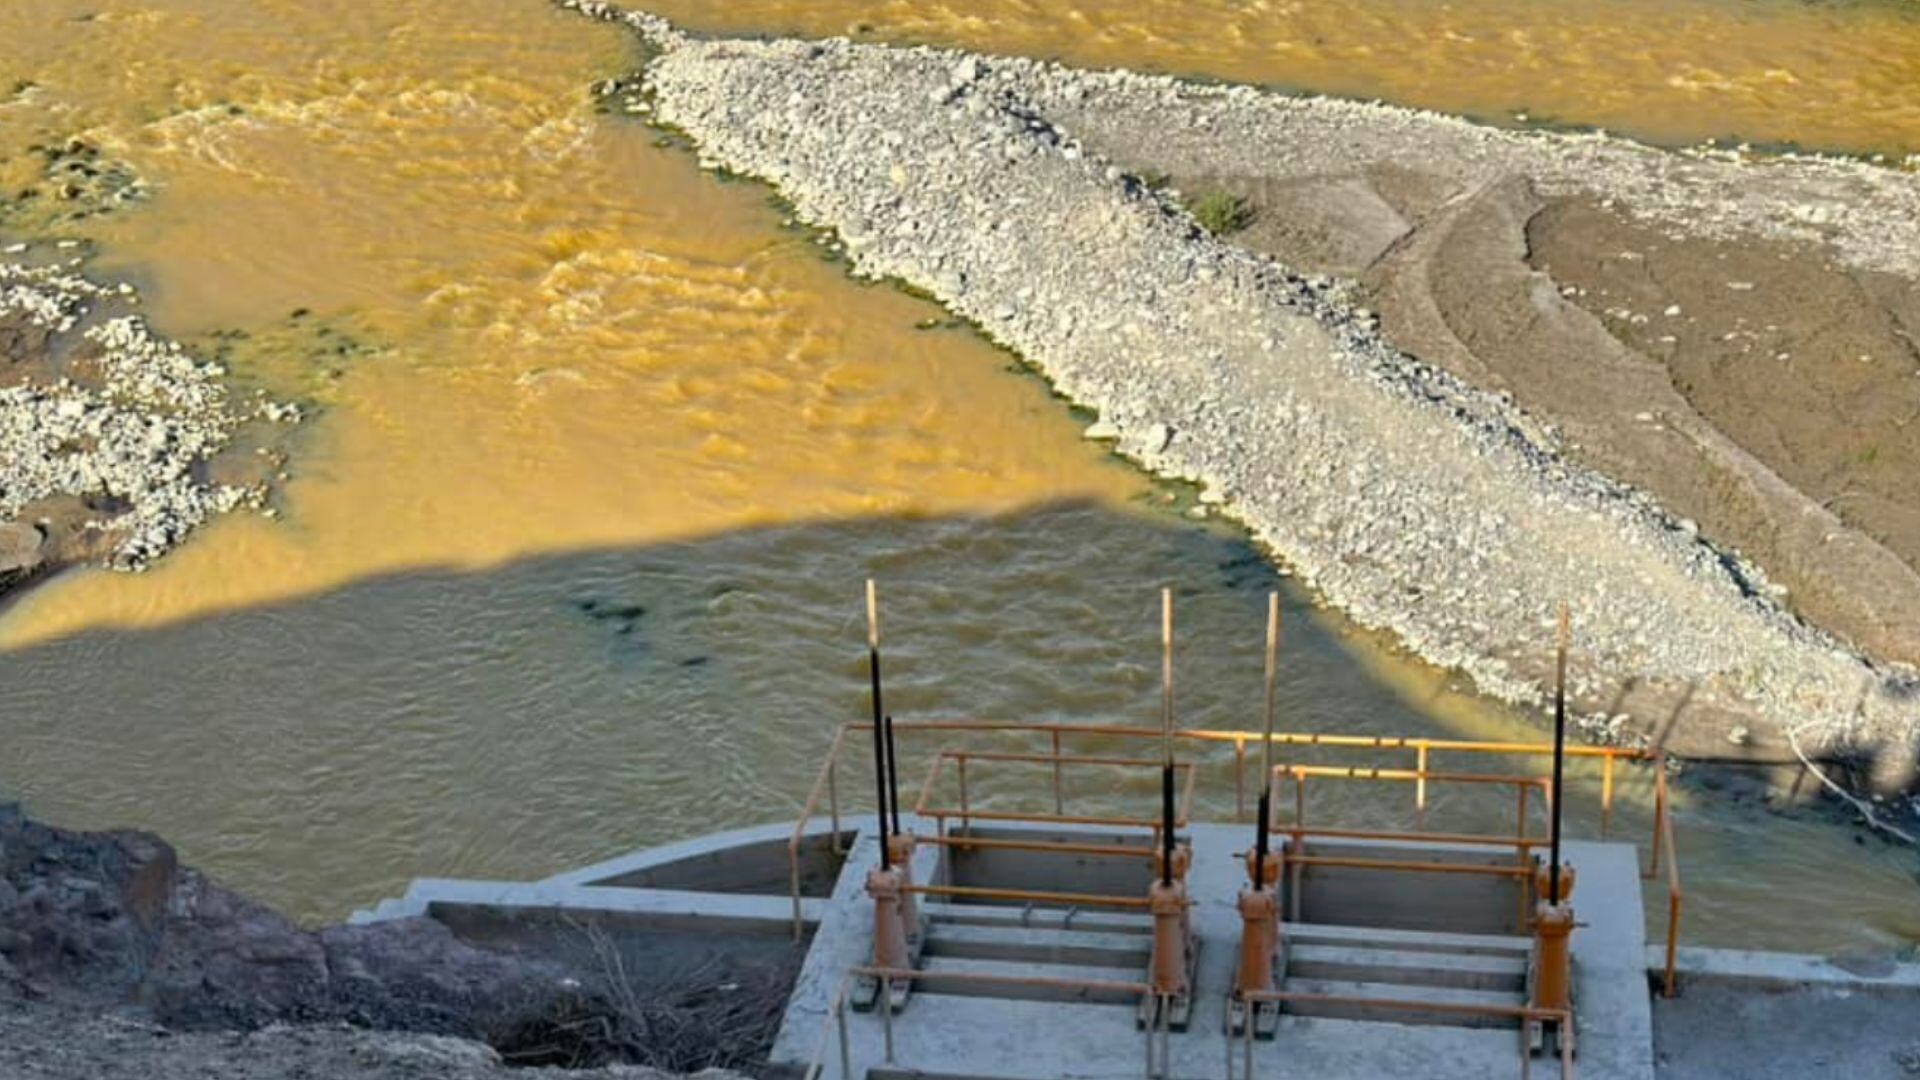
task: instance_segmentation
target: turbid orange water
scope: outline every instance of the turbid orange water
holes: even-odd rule
[[[1579,4],[1508,0],[1425,3],[1408,0],[1186,0],[1170,4],[1131,0],[982,0],[974,2],[827,0],[660,0],[645,7],[691,28],[718,32],[846,35],[883,41],[926,42],[1063,60],[1078,65],[1140,68],[1400,103],[1504,122],[1515,119],[1603,128],[1666,144],[1728,139],[1895,155],[1920,151],[1920,9],[1907,0],[1807,3],[1794,0],[1619,0]]]
[[[717,182],[639,123],[594,112],[589,84],[640,63],[625,36],[531,0],[475,8],[436,1],[50,0],[0,9],[0,87],[34,83],[0,109],[7,186],[22,184],[26,145],[81,133],[136,168],[157,191],[149,204],[70,227],[100,245],[99,270],[136,279],[161,330],[191,339],[221,328],[250,333],[233,360],[240,375],[321,407],[299,441],[277,521],[238,515],[206,529],[149,575],[74,574],[32,594],[0,623],[9,750],[0,781],[58,820],[155,827],[219,873],[309,917],[335,916],[418,873],[527,875],[684,832],[789,812],[825,726],[858,706],[858,679],[842,656],[858,578],[875,568],[919,600],[930,643],[906,702],[966,711],[1130,715],[1142,693],[1133,608],[1163,576],[1205,595],[1251,587],[1244,546],[1163,512],[1152,486],[1079,438],[1080,420],[966,331],[916,327],[942,314],[929,304],[845,278],[756,186]],[[1718,134],[1897,152],[1913,142],[1920,26],[1899,7],[1615,1],[1577,8],[1537,2],[1296,4],[788,3],[660,6],[700,29],[863,33],[1246,79],[1505,117],[1516,111],[1683,141]],[[1855,855],[1825,825],[1719,818],[1693,864],[1736,899],[1704,924],[1743,941],[1792,934],[1796,916],[1747,920],[1767,903],[1751,852],[1846,889],[1808,900],[1834,944],[1911,938],[1912,887],[1896,854]],[[1521,720],[1318,615],[1288,683],[1300,727],[1515,732]],[[1243,602],[1200,604],[1193,632],[1214,641],[1242,633]],[[1219,725],[1243,722],[1225,669],[1191,705]],[[315,324],[366,349],[318,357]]]

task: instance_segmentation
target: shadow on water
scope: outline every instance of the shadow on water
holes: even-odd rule
[[[900,717],[939,715],[1157,723],[1159,701],[1157,586],[1177,589],[1179,722],[1196,728],[1258,725],[1264,594],[1282,589],[1286,624],[1279,718],[1283,729],[1480,737],[1526,734],[1519,715],[1452,688],[1446,674],[1393,658],[1278,575],[1242,537],[1165,516],[1070,504],[993,518],[877,519],[735,532],[693,542],[538,557],[479,572],[428,570],[368,580],[320,596],[146,631],[98,630],[0,656],[0,711],[6,731],[0,782],[42,816],[76,826],[138,825],[172,838],[188,859],[306,919],[325,919],[400,889],[415,875],[528,878],[696,832],[794,815],[837,722],[865,715],[862,578],[881,581],[890,710]],[[1854,859],[1871,872],[1861,905],[1912,903],[1896,857],[1857,854],[1832,827],[1783,819],[1748,821],[1716,821],[1714,848],[1766,839],[1768,861]]]

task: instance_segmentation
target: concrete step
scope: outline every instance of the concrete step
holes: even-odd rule
[[[1339,1002],[1283,1001],[1283,1011],[1294,1015],[1416,1025],[1519,1029],[1518,1017],[1408,1008],[1371,1002],[1411,1002],[1425,1004],[1477,1006],[1518,1006],[1524,1003],[1522,993],[1370,982],[1304,978],[1287,978],[1282,985],[1285,991],[1325,995],[1353,1000]]]
[[[1286,953],[1286,976],[1366,983],[1384,983],[1518,993],[1524,992],[1527,961],[1524,956],[1384,949],[1292,942]]]
[[[1525,957],[1531,953],[1531,939],[1520,936],[1455,933],[1319,923],[1288,923],[1283,923],[1283,935],[1290,944],[1310,944],[1401,951]]]
[[[1018,982],[990,982],[957,978],[941,979],[941,975],[986,975],[1021,980],[1095,981],[1134,984],[1143,983],[1147,974],[1143,966],[1116,967],[1043,964],[982,959],[934,956],[923,959],[922,969],[926,974],[916,982],[916,993],[1039,1001],[1076,1002],[1137,1006],[1141,996],[1138,992],[1075,987],[1036,985]]]
[[[1112,933],[1150,935],[1152,927],[1150,916],[1102,909],[1023,908],[997,905],[938,903],[929,902],[919,905],[929,921],[958,925],[1034,927]]]
[[[379,900],[371,910],[371,918],[376,921],[400,917],[410,912],[411,905],[406,897],[389,897]]]
[[[928,956],[1018,961],[1022,963],[1144,969],[1150,959],[1151,939],[1149,935],[1011,925],[991,926],[934,921],[927,928],[924,949]]]

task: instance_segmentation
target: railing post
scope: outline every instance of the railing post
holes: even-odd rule
[[[1663,996],[1669,999],[1677,997],[1677,953],[1682,900],[1680,892],[1670,889],[1669,921],[1664,978]]]
[[[831,758],[828,763],[828,787],[830,808],[831,830],[830,847],[834,853],[844,855],[848,849],[841,848],[841,826],[837,788],[837,761]]]
[[[1516,784],[1517,798],[1517,838],[1516,857],[1522,867],[1529,867],[1532,848],[1526,844],[1528,799],[1531,788],[1528,783]],[[1522,931],[1528,927],[1532,908],[1532,875],[1530,873],[1520,878],[1518,924]]]
[[[1531,788],[1526,784],[1516,785],[1517,791],[1517,825],[1516,838],[1523,841],[1527,836],[1527,821],[1529,796]]]
[[[797,840],[790,839],[788,847],[790,876],[790,893],[792,916],[793,940],[797,943],[804,938],[799,864],[797,850]]]
[[[1052,755],[1053,791],[1056,815],[1063,815],[1062,766],[1060,758],[1062,753],[1061,734],[1057,727],[1051,730]]]
[[[1603,762],[1602,810],[1601,821],[1601,836],[1603,840],[1608,838],[1613,810],[1613,799],[1615,755],[1610,752],[1604,755]]]
[[[1663,754],[1655,754],[1654,765],[1656,770],[1653,833],[1650,845],[1650,861],[1645,877],[1650,878],[1658,874],[1662,864],[1662,839],[1663,826],[1667,813],[1667,794],[1666,773]]]
[[[957,768],[961,810],[962,827],[964,832],[971,836],[970,811],[970,804],[967,768],[968,757],[963,751],[957,755]]]
[[[1416,806],[1417,804],[1416,823],[1417,830],[1424,830],[1426,821],[1427,799],[1428,746],[1423,741],[1417,750]]]
[[[1243,735],[1235,737],[1236,822],[1244,821],[1246,813],[1244,774],[1246,756],[1245,751],[1245,739]]]

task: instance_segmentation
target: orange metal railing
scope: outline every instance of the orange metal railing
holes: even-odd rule
[[[1273,817],[1268,828],[1292,838],[1280,857],[1291,878],[1291,917],[1298,922],[1303,893],[1301,875],[1306,867],[1321,866],[1406,872],[1496,876],[1516,879],[1519,923],[1525,925],[1531,908],[1532,850],[1550,844],[1550,837],[1527,835],[1528,794],[1537,788],[1543,791],[1543,802],[1551,799],[1551,784],[1546,778],[1507,774],[1468,773],[1343,766],[1275,764],[1269,779]],[[1420,832],[1350,829],[1320,829],[1307,825],[1307,781],[1309,776],[1348,781],[1404,782],[1417,784],[1422,804],[1416,808]],[[1430,782],[1515,788],[1518,818],[1514,834],[1433,833],[1425,831],[1425,790]],[[1355,856],[1318,856],[1309,854],[1308,837],[1322,838],[1465,843],[1514,848],[1513,864],[1468,864]],[[1292,823],[1279,820],[1279,788],[1285,780],[1293,781],[1294,814]]]
[[[1160,728],[1128,725],[968,719],[894,720],[893,729],[903,744],[932,736],[941,740],[916,812],[944,819],[1079,822],[1158,828],[1145,818],[1066,814],[1063,773],[1070,767],[1133,767],[1150,759],[1067,753],[1074,743],[1116,740],[1162,740]],[[1413,786],[1416,832],[1277,824],[1276,831],[1316,837],[1430,841],[1511,846],[1522,856],[1547,845],[1546,837],[1526,835],[1532,790],[1545,784],[1541,777],[1474,773],[1434,768],[1436,759],[1448,755],[1551,758],[1549,743],[1438,739],[1413,737],[1275,732],[1272,745],[1408,755],[1410,767],[1290,766],[1297,787],[1302,776],[1407,782]],[[1675,993],[1678,934],[1683,898],[1674,842],[1664,755],[1655,751],[1621,747],[1576,745],[1565,747],[1570,759],[1598,759],[1601,771],[1600,834],[1609,835],[1614,810],[1618,764],[1623,761],[1651,764],[1654,774],[1654,818],[1649,837],[1650,861],[1642,876],[1652,880],[1665,865],[1670,897],[1665,993]],[[965,791],[959,808],[932,807],[925,795],[946,762],[1020,761],[1049,767],[1054,811],[1050,816],[979,809]],[[1513,784],[1519,804],[1517,830],[1510,836],[1428,832],[1425,828],[1430,784],[1454,783]],[[821,769],[805,800],[788,846],[795,935],[803,933],[799,853],[807,823],[827,801],[834,837],[841,835],[839,773],[848,735],[872,732],[870,723],[850,722],[837,728]],[[1172,733],[1177,745],[1200,751],[1230,746],[1233,757],[1236,815],[1245,820],[1247,748],[1260,746],[1263,733],[1247,730],[1185,729]],[[1043,750],[1025,753],[953,744],[955,740],[973,741],[1004,738],[1041,739]],[[1175,763],[1187,772],[1180,823],[1190,822],[1199,762],[1183,757]],[[1432,864],[1414,864],[1408,871],[1430,869]]]
[[[1668,919],[1662,995],[1672,999],[1678,993],[1677,968],[1679,933],[1684,896],[1681,884],[1677,848],[1675,843],[1669,801],[1666,762],[1663,755],[1656,759],[1655,802],[1655,834],[1649,866],[1642,878],[1650,879],[1659,872],[1664,856],[1668,893]]]
[[[1148,829],[1157,840],[1162,825],[1158,814],[1137,816],[1064,814],[1061,781],[1063,767],[1143,768],[1158,769],[1163,764],[1160,759],[1042,753],[1031,754],[944,749],[935,754],[914,809],[915,815],[936,820],[937,835],[945,835],[948,818],[959,818],[964,829],[975,819],[1082,825],[1105,825]],[[1054,779],[1054,813],[981,811],[973,808],[970,796],[968,764],[978,761],[1049,765]],[[1190,822],[1197,770],[1192,762],[1175,762],[1175,770],[1184,773],[1183,791],[1174,826],[1184,829]],[[942,807],[931,803],[947,762],[955,763],[960,803],[959,807]]]

